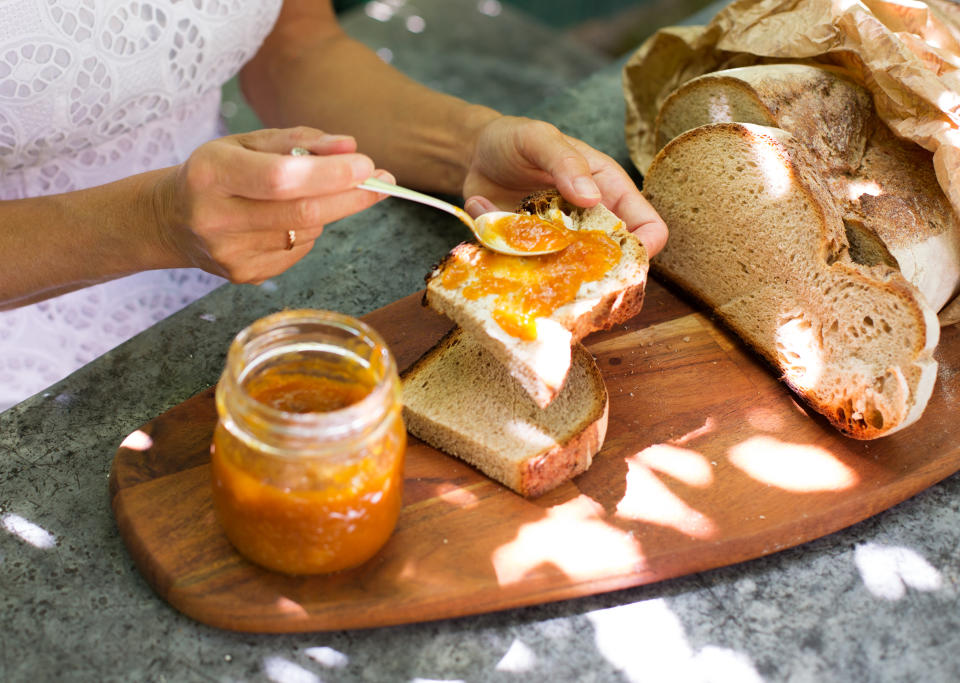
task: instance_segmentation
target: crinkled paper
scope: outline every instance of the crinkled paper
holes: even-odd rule
[[[871,92],[880,118],[900,136],[913,141],[932,152],[937,179],[960,216],[960,9],[960,4],[944,0],[737,0],[721,10],[707,26],[670,27],[660,30],[640,47],[624,66],[623,83],[627,106],[626,137],[631,158],[641,172],[645,172],[655,155],[654,122],[658,109],[667,96],[685,81],[708,72],[735,67],[787,61],[832,64],[844,68]],[[960,297],[943,310],[956,310],[960,319]]]

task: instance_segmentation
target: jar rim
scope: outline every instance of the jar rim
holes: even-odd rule
[[[224,372],[217,390],[218,404],[222,399],[223,383],[230,385],[231,400],[237,401],[242,411],[287,437],[316,444],[311,450],[322,451],[325,443],[361,435],[378,424],[394,403],[394,395],[398,390],[396,362],[386,343],[376,330],[362,320],[337,312],[315,309],[292,309],[277,312],[256,320],[238,333],[229,347]],[[345,338],[354,338],[367,345],[372,352],[368,362],[363,362],[360,356],[354,353],[352,360],[376,369],[375,383],[372,389],[357,402],[330,411],[300,412],[284,410],[257,400],[244,389],[244,381],[257,371],[256,359],[264,357],[263,351],[276,347],[275,357],[291,352],[283,349],[284,331],[296,330],[303,325],[323,326],[346,334]],[[250,344],[260,338],[263,345],[250,352]],[[234,424],[249,435],[249,430],[233,419]],[[322,438],[318,438],[318,431],[322,431]]]

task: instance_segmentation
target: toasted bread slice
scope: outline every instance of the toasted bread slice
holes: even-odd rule
[[[518,211],[549,217],[556,210],[564,211],[574,229],[604,231],[620,246],[621,258],[601,279],[582,284],[572,301],[559,307],[551,315],[535,319],[536,339],[527,340],[514,336],[502,328],[494,319],[496,300],[494,294],[471,300],[464,296],[464,288],[471,284],[471,279],[452,289],[443,284],[443,272],[455,261],[470,264],[482,248],[477,243],[464,243],[458,246],[428,276],[424,300],[429,306],[450,318],[484,345],[490,352],[524,388],[539,407],[544,408],[557,396],[563,386],[570,364],[572,346],[593,331],[608,328],[635,316],[641,310],[648,267],[647,253],[642,244],[613,213],[601,205],[586,209],[575,208],[564,202],[556,192],[535,194],[521,204]]]
[[[474,338],[457,326],[402,374],[405,424],[411,433],[427,443],[470,464],[523,496],[535,497],[555,487],[587,469],[602,445],[607,428],[608,398],[602,378],[591,354],[580,343],[573,347],[572,361],[564,389],[546,409],[539,408],[499,362]]]
[[[937,366],[931,354],[940,336],[936,316],[921,293],[896,270],[882,264],[867,266],[851,260],[840,210],[820,176],[807,159],[802,144],[782,129],[736,123],[703,125],[675,138],[657,155],[645,179],[644,193],[671,229],[671,239],[652,267],[702,301],[781,372],[785,383],[849,437],[868,439],[893,433],[918,420],[933,390]]]

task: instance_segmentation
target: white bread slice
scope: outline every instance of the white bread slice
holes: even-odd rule
[[[937,366],[931,354],[940,336],[936,316],[923,297],[899,272],[885,265],[865,266],[851,260],[840,211],[819,174],[812,168],[799,141],[781,129],[736,123],[701,125],[673,140],[658,153],[645,179],[644,193],[672,231],[670,241],[652,264],[656,271],[704,302],[738,335],[782,372],[783,381],[843,433],[866,440],[893,433],[918,420],[932,392]]]
[[[884,263],[898,267],[908,280],[919,288],[935,311],[943,307],[960,289],[960,222],[936,179],[931,152],[896,136],[877,118],[869,92],[836,68],[799,64],[766,64],[714,72],[690,80],[665,99],[655,123],[658,148],[685,131],[709,123],[737,121],[781,128],[792,134],[810,153],[808,158],[821,174],[841,210],[851,246],[851,258],[866,265]]]
[[[456,327],[402,374],[405,424],[411,433],[427,443],[470,464],[523,496],[538,496],[586,470],[601,447],[605,436],[608,416],[608,397],[601,375],[590,353],[580,343],[574,346],[568,379],[559,395],[546,409],[540,409],[506,370],[476,339]]]
[[[580,230],[601,230],[608,233],[620,246],[622,253],[620,260],[601,280],[583,283],[573,301],[560,307],[549,316],[536,318],[536,340],[526,340],[511,336],[493,318],[496,297],[489,295],[473,301],[463,297],[463,289],[470,284],[469,280],[453,290],[442,285],[443,270],[454,260],[470,262],[482,247],[475,243],[461,243],[428,275],[424,301],[431,307],[451,319],[482,343],[524,388],[539,407],[544,408],[557,396],[563,386],[570,364],[571,347],[591,332],[612,327],[635,316],[641,310],[649,263],[645,248],[617,216],[601,205],[586,209],[577,208],[564,202],[555,191],[534,194],[518,206],[518,211],[548,217],[558,209],[569,217],[572,228]]]

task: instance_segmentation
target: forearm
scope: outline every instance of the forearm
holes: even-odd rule
[[[494,111],[430,90],[399,73],[366,47],[343,34],[332,20],[321,24],[324,30],[316,30],[317,22],[284,20],[280,22],[255,59],[240,74],[244,93],[264,123],[269,126],[311,125],[333,133],[351,134],[358,140],[358,150],[373,157],[377,165],[392,172],[399,182],[431,191],[460,194],[478,130],[498,114]]]
[[[0,310],[10,309],[141,270],[181,265],[173,252],[162,245],[157,227],[154,186],[164,170],[135,176],[113,183],[89,189],[44,197],[0,202],[0,250],[4,263],[0,275]]]

